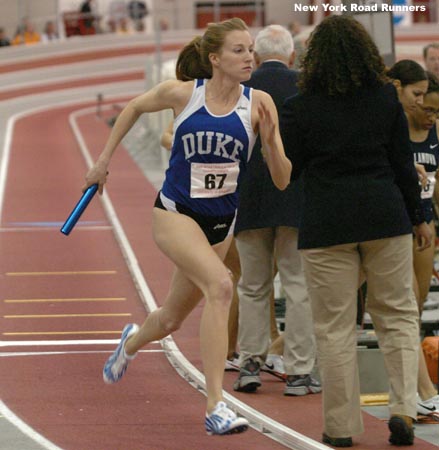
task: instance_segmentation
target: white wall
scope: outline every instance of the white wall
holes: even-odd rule
[[[194,28],[196,19],[196,10],[195,5],[198,0],[154,0],[154,6],[156,14],[171,14],[171,21],[177,21],[177,28]],[[303,4],[308,4],[310,0],[264,0],[265,4],[265,17],[267,23],[278,23],[282,25],[286,25],[293,20],[306,21],[306,18],[303,14],[300,16],[293,14],[293,8],[292,4],[299,2]]]
[[[55,20],[57,11],[78,10],[82,0],[0,0],[0,27],[4,28],[11,39],[22,16],[29,16],[34,23],[37,30],[41,32],[47,20]],[[147,29],[153,30],[153,22],[164,18],[172,29],[189,29],[195,27],[196,19],[196,10],[195,5],[198,0],[144,0],[148,3],[152,13],[147,19]],[[293,13],[293,3],[309,4],[309,0],[265,0],[265,15],[267,23],[277,23],[285,25],[294,20],[304,23],[308,22],[306,13]],[[105,25],[110,4],[112,0],[94,0],[96,8],[103,17],[101,25]],[[127,4],[129,0],[124,0]]]
[[[59,6],[60,10],[78,10],[81,0],[0,0],[0,27],[6,28],[7,36],[12,37],[20,20],[24,16],[29,16],[33,21],[38,31],[42,31],[45,22],[50,19],[54,20]],[[166,19],[171,29],[190,29],[195,27],[196,19],[195,3],[200,0],[145,0],[149,5],[153,13],[147,20],[147,28],[152,29],[152,22],[157,22],[161,19]],[[293,13],[293,4],[307,5],[311,0],[265,0],[265,17],[267,23],[278,23],[284,26],[293,21],[297,21],[303,24],[308,24],[308,13],[304,12]],[[109,5],[112,0],[94,0],[97,8],[104,17],[107,13]],[[437,9],[436,24],[439,17],[439,0],[424,0]],[[236,3],[241,0],[232,0]],[[217,0],[226,2],[228,0]]]
[[[15,33],[17,26],[22,18],[26,16],[32,19],[37,31],[42,31],[47,20],[56,20],[56,10],[57,0],[0,0],[0,9],[1,13],[0,18],[0,27],[4,28],[8,37],[12,39]]]
[[[106,25],[109,18],[110,9],[113,2],[113,0],[93,0],[92,3],[93,10],[97,12],[101,17],[101,27],[105,30],[107,25]],[[83,0],[58,0],[59,6],[59,11],[77,11],[79,10]],[[144,21],[146,30],[153,32],[153,0],[143,0],[147,5],[148,9],[150,13]],[[129,2],[129,0],[118,0],[123,2],[127,5]]]

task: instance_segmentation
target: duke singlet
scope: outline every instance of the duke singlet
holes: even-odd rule
[[[415,142],[411,141],[411,146],[414,156],[414,162],[423,165],[427,173],[428,179],[426,185],[421,191],[422,206],[423,208],[427,223],[433,219],[433,208],[432,197],[434,192],[436,181],[436,173],[439,167],[439,141],[436,126],[433,126],[429,132],[426,140],[422,142]]]
[[[208,216],[226,216],[235,213],[238,201],[238,186],[250,156],[256,137],[251,125],[251,111],[252,89],[241,85],[241,94],[233,110],[225,115],[215,115],[208,111],[205,100],[206,80],[195,80],[194,87],[190,100],[184,109],[174,120],[174,134],[171,155],[161,194],[168,200],[183,205],[196,213]]]

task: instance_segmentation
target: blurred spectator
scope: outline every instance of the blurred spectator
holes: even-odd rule
[[[145,27],[144,21],[145,17],[149,14],[149,11],[147,5],[144,1],[137,0],[133,0],[129,2],[127,7],[129,16],[132,20],[136,31],[144,31]]]
[[[108,31],[121,34],[125,34],[130,33],[133,31],[128,22],[128,8],[126,3],[122,0],[114,0],[110,2],[108,14],[109,18],[107,23],[108,27]]]
[[[37,43],[41,41],[41,37],[39,33],[35,31],[34,27],[32,23],[28,18],[24,18],[21,23],[17,28],[15,35],[12,42],[12,45],[31,44]]]
[[[144,32],[146,28],[145,26],[145,22],[142,20],[137,20],[134,25],[135,27],[135,31],[138,32]]]
[[[41,37],[41,41],[44,43],[48,43],[50,42],[57,41],[59,38],[56,27],[55,23],[52,21],[48,21],[45,25],[44,32]]]
[[[300,35],[302,28],[301,24],[297,20],[289,23],[287,27],[293,37],[295,53],[295,57],[292,69],[299,70],[300,65],[303,55],[305,51],[305,46],[302,38]]]
[[[110,33],[116,33],[117,31],[117,22],[115,19],[111,18],[107,21],[107,29],[106,31]]]
[[[84,21],[85,26],[90,27],[91,27],[93,23],[92,14],[92,0],[86,0],[81,3],[80,9],[80,13],[83,15]]]
[[[118,23],[120,19],[125,18],[128,16],[127,6],[124,0],[112,0],[109,4],[108,10],[108,14],[111,19],[112,19],[117,23]]]
[[[161,17],[159,21],[159,28],[161,31],[165,31],[169,30],[170,26],[168,19]]]
[[[118,27],[117,28],[117,32],[120,34],[129,34],[133,32],[128,20],[127,17],[122,17],[119,21]]]
[[[128,20],[126,17],[124,17],[117,20],[110,18],[107,23],[107,32],[111,33],[124,34],[132,34],[134,30],[133,29]]]
[[[423,50],[423,54],[425,66],[428,71],[432,73],[439,79],[439,42],[435,42],[437,43],[432,43],[425,46]]]
[[[80,30],[82,35],[95,34],[96,32],[96,17],[93,11],[93,0],[84,0],[81,4],[80,9],[81,17],[79,21],[80,23]]]
[[[10,40],[7,37],[3,28],[0,28],[0,47],[7,46],[11,45],[10,44]]]

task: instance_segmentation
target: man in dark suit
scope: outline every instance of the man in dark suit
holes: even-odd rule
[[[315,349],[311,311],[300,257],[297,247],[298,228],[300,216],[302,190],[299,182],[292,183],[285,191],[280,191],[272,184],[259,139],[253,150],[248,169],[240,188],[240,200],[235,230],[236,243],[241,265],[241,277],[238,283],[239,307],[239,326],[240,374],[234,385],[235,391],[254,392],[261,384],[259,373],[261,368],[269,368],[266,359],[269,347],[270,329],[270,299],[273,286],[274,266],[276,262],[286,303],[284,342],[284,369],[286,376],[285,395],[304,395],[321,391],[321,385],[310,376],[315,360]],[[259,32],[255,41],[255,59],[258,67],[246,85],[267,92],[272,96],[279,114],[284,100],[297,92],[297,72],[290,70],[294,60],[294,46],[292,37],[288,30],[278,25],[270,25]]]

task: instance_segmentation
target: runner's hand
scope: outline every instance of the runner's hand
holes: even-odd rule
[[[107,180],[107,177],[109,173],[107,169],[107,164],[98,161],[88,172],[85,177],[85,183],[82,188],[83,193],[90,186],[94,184],[98,184],[98,191],[100,195],[102,195],[104,186]]]

